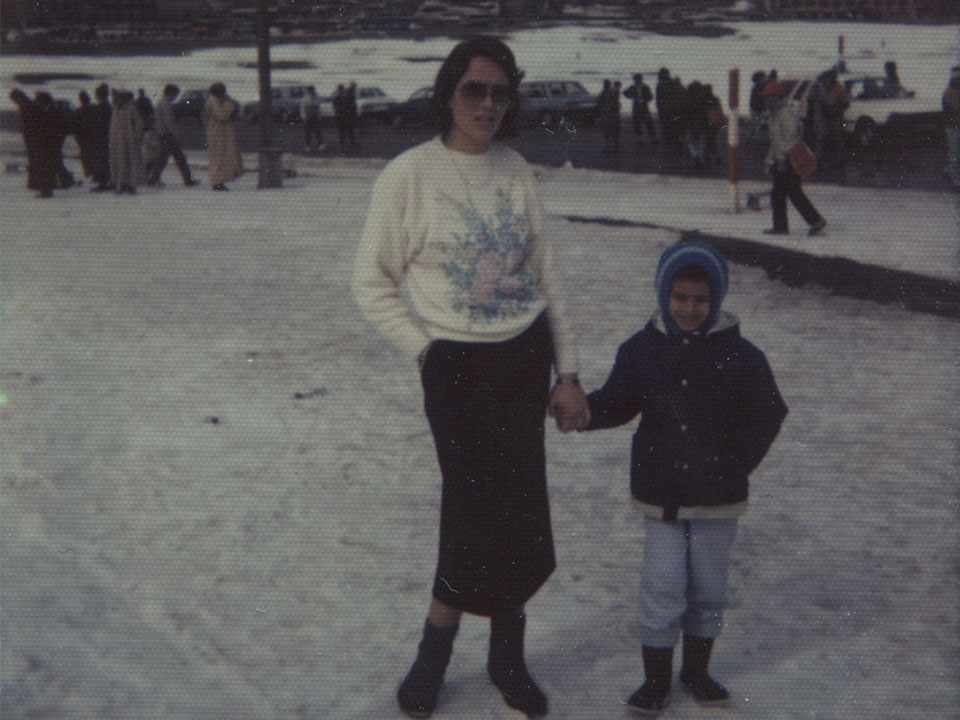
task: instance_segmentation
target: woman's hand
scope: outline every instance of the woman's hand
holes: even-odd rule
[[[590,421],[590,412],[586,397],[575,376],[561,376],[554,388],[549,399],[548,414],[556,419],[558,429],[563,433],[579,430],[588,425]]]

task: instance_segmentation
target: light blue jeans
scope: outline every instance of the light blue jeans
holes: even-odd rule
[[[644,564],[642,572],[638,614],[640,634],[643,645],[656,648],[674,647],[682,631],[700,637],[714,638],[720,634],[726,599],[727,574],[731,548],[737,529],[737,518],[698,519],[669,522],[645,516]]]

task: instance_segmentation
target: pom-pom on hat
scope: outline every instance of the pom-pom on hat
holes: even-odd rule
[[[704,269],[710,277],[711,285],[711,304],[709,316],[700,329],[701,333],[709,330],[715,323],[728,288],[728,266],[724,257],[712,247],[702,243],[687,241],[681,241],[668,248],[661,256],[658,264],[654,282],[660,311],[668,331],[672,333],[682,332],[669,314],[669,296],[674,277],[681,270],[690,266],[698,266]]]

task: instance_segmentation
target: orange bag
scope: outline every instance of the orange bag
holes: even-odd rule
[[[817,158],[802,138],[797,140],[787,149],[786,154],[797,174],[801,176],[805,176],[815,171],[818,165]]]

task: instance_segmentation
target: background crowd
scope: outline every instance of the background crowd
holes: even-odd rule
[[[63,142],[72,133],[79,147],[84,176],[92,180],[94,190],[134,194],[138,185],[162,186],[161,175],[172,157],[185,186],[197,185],[182,148],[173,106],[180,94],[178,86],[168,83],[155,106],[142,88],[137,93],[100,84],[94,91],[94,99],[85,91],[80,92],[78,110],[42,91],[32,99],[22,90],[14,89],[10,96],[19,108],[27,157],[27,187],[46,199],[57,189],[66,189],[79,183],[63,163]],[[619,81],[605,80],[595,108],[595,119],[603,137],[602,153],[615,155],[621,151],[621,97],[632,103],[631,123],[640,153],[649,143],[662,143],[663,149],[701,173],[721,168],[720,134],[727,122],[721,102],[711,85],[694,80],[687,85],[664,66],[658,71],[655,90],[646,84],[641,73],[633,75],[633,83],[624,89]],[[780,112],[791,112],[805,142],[817,159],[820,176],[843,177],[846,154],[844,114],[852,99],[839,78],[840,64],[823,71],[815,80],[803,104],[781,103]],[[201,115],[206,128],[213,189],[221,191],[242,172],[234,126],[241,112],[240,104],[228,96],[222,83],[213,83]],[[749,103],[750,129],[746,142],[768,140],[772,114],[769,99],[772,90],[783,89],[776,69],[753,72]],[[359,154],[357,88],[355,83],[338,85],[332,102],[340,154]],[[957,88],[959,71],[955,67],[943,96],[947,157],[945,174],[953,186],[960,189],[960,102]],[[297,107],[303,128],[305,152],[318,152],[326,147],[321,126],[321,99],[311,85]],[[906,96],[895,62],[886,62],[883,81],[866,85],[860,97],[885,98]],[[655,105],[656,121],[649,105]]]

